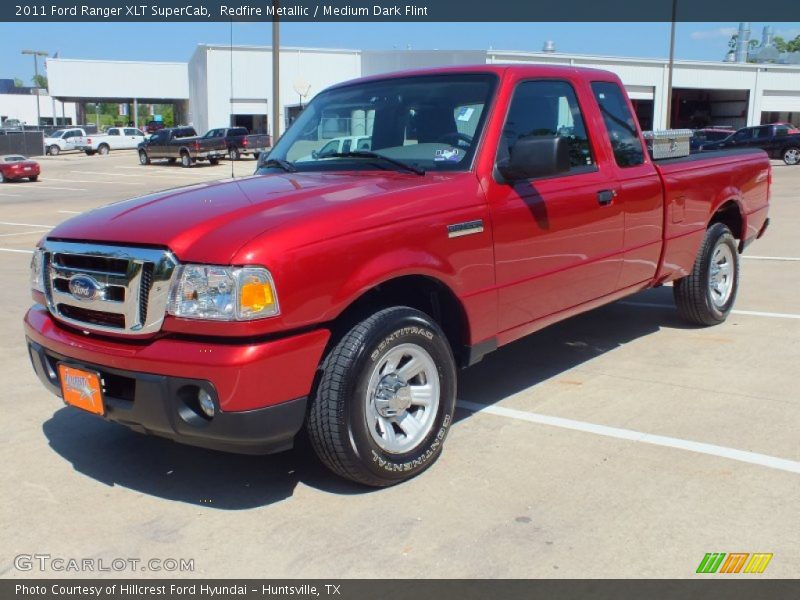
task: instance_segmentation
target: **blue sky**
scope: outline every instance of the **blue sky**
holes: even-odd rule
[[[558,51],[578,53],[644,57],[664,57],[668,55],[669,23],[282,23],[282,45],[296,46],[380,49],[402,48],[425,49],[465,49],[540,50],[546,38],[554,40]],[[32,75],[32,58],[18,54],[23,47],[59,53],[61,57],[95,59],[188,61],[197,43],[229,43],[230,24],[223,23],[0,23],[0,78],[20,77],[28,83]],[[737,23],[719,22],[715,23],[679,23],[676,35],[676,58],[695,60],[722,60],[730,34],[736,31]],[[234,44],[270,44],[271,23],[234,23]],[[760,39],[762,27],[767,24],[775,26],[777,33],[789,39],[800,34],[800,23],[774,23],[751,23],[752,37]]]

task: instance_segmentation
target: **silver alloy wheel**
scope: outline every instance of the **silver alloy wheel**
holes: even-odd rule
[[[733,252],[728,244],[723,243],[719,243],[715,249],[709,265],[709,290],[711,299],[714,305],[718,308],[723,308],[730,298],[734,286],[735,266]]]
[[[433,427],[439,407],[440,385],[438,370],[432,357],[426,350],[416,344],[406,343],[393,348],[375,364],[368,383],[366,398],[366,412],[367,426],[375,443],[387,453],[398,454],[414,450],[428,435]]]
[[[788,165],[795,165],[800,163],[800,149],[796,148],[789,148],[784,154],[784,162]]]

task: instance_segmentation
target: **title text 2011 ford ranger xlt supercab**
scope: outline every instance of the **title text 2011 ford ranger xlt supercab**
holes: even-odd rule
[[[24,320],[33,367],[46,387],[69,403],[135,429],[191,444],[239,452],[264,453],[287,449],[304,426],[319,458],[339,475],[373,486],[391,485],[420,473],[438,458],[455,413],[457,367],[470,365],[494,349],[555,322],[650,287],[673,282],[678,311],[693,324],[710,325],[723,321],[732,309],[739,281],[739,252],[766,229],[771,169],[763,151],[723,152],[652,162],[620,80],[608,72],[561,67],[491,65],[408,72],[352,81],[323,91],[307,106],[252,177],[167,191],[99,208],[60,224],[41,241],[32,260],[33,305]],[[319,155],[318,150],[333,137],[369,135],[369,149]]]

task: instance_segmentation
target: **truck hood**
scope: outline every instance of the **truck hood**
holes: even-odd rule
[[[338,210],[355,202],[366,202],[397,193],[412,187],[418,188],[433,184],[433,179],[449,178],[453,176],[430,175],[423,177],[405,173],[374,171],[360,171],[345,173],[296,173],[262,175],[204,183],[165,191],[115,203],[95,209],[60,224],[47,235],[48,239],[54,239],[168,247],[181,261],[228,264],[242,246],[260,234],[279,226],[300,226],[313,214]]]

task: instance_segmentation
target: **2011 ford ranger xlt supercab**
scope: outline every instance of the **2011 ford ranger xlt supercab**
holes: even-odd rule
[[[61,223],[40,242],[32,259],[31,284],[35,303],[24,318],[32,365],[45,387],[71,405],[140,431],[200,446],[245,453],[267,453],[287,449],[303,428],[321,461],[339,475],[370,486],[388,486],[419,474],[437,459],[454,420],[457,368],[469,366],[490,351],[560,320],[671,281],[678,312],[690,322],[704,327],[725,321],[739,286],[739,253],[766,230],[771,168],[763,150],[727,151],[654,161],[649,155],[624,87],[613,73],[567,67],[485,65],[406,72],[346,82],[321,92],[303,111],[252,176],[167,191],[99,208]],[[318,150],[333,138],[368,135],[370,148],[319,154]]]

